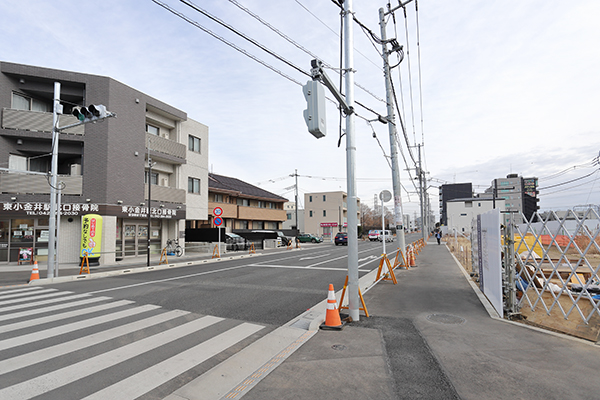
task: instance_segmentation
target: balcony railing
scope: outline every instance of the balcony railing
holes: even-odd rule
[[[185,203],[186,197],[186,190],[173,188],[169,187],[156,185],[152,185],[151,192],[152,201],[156,201],[174,203]],[[148,191],[148,186],[149,185],[145,184],[145,193],[147,197]]]
[[[184,145],[175,141],[160,137],[152,134],[146,133],[146,147],[156,152],[162,153],[179,158],[183,161],[186,159],[187,147]]]
[[[12,172],[0,171],[0,193],[19,194],[50,194],[49,177],[43,174],[32,174],[25,172]],[[58,182],[64,182],[64,189],[62,189],[62,194],[67,195],[82,195],[82,189],[83,177],[80,175],[58,175]]]
[[[46,132],[52,132],[53,113],[34,111],[18,110],[14,109],[4,108],[2,111],[2,128],[20,130]],[[59,127],[69,125],[79,121],[72,115],[65,114],[59,116]],[[82,135],[84,134],[84,125],[80,125],[63,131],[63,133]]]

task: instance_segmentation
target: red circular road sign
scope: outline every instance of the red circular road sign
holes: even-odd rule
[[[221,217],[215,217],[213,221],[216,226],[218,226],[222,225],[223,221]]]
[[[213,211],[213,215],[217,217],[221,216],[223,212],[222,208],[218,207],[215,207]]]

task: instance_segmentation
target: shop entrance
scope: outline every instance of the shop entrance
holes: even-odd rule
[[[148,243],[148,227],[147,222],[129,221],[125,220],[117,224],[118,228],[117,237],[117,257],[131,257],[147,255]],[[150,246],[151,248],[151,255],[155,254],[155,249],[160,248],[161,240],[160,230],[161,221],[153,220],[151,227],[152,233]],[[122,236],[119,231],[122,225]]]

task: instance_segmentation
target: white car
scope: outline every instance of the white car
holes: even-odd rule
[[[394,238],[394,237],[391,232],[392,231],[386,230],[385,231],[385,241],[388,242],[393,242]],[[383,241],[383,231],[379,231],[379,234],[377,240],[381,241],[379,242]]]

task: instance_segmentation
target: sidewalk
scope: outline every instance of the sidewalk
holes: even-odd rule
[[[600,398],[600,381],[597,376],[600,360],[600,346],[586,341],[533,328],[492,317],[463,272],[445,246],[430,242],[417,257],[417,267],[408,270],[396,270],[398,285],[383,281],[363,295],[371,316],[349,324],[341,331],[320,331],[244,395],[244,400],[287,399],[429,399],[595,399]]]

